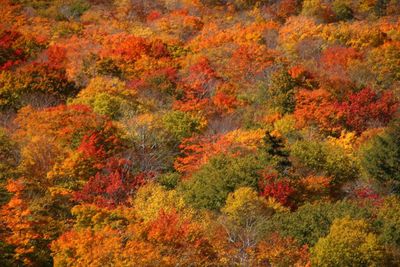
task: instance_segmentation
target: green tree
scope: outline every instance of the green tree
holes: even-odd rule
[[[260,150],[265,153],[265,157],[269,165],[272,166],[281,172],[285,172],[291,165],[291,163],[289,160],[289,153],[285,147],[284,143],[282,138],[272,135],[267,131],[263,139],[263,145]]]
[[[157,177],[157,182],[161,185],[168,190],[171,190],[176,188],[180,180],[181,176],[179,173],[175,172],[169,172],[161,174]]]
[[[349,216],[356,219],[369,218],[371,214],[367,207],[362,208],[348,201],[340,201],[335,203],[317,203],[313,204],[307,203],[294,212],[288,213],[277,213],[271,218],[267,226],[267,232],[277,232],[284,236],[294,237],[301,244],[307,244],[311,246],[315,244],[318,240],[320,238],[327,235],[330,227],[334,219]]]
[[[200,119],[189,114],[181,111],[170,111],[163,116],[162,121],[166,129],[179,140],[190,137],[193,133],[197,133],[200,131],[201,125]]]
[[[380,231],[380,240],[387,244],[400,247],[400,199],[396,196],[390,196],[385,199],[382,206],[379,209],[377,217],[378,228]]]
[[[229,2],[233,3],[234,6],[238,9],[249,9],[257,5],[262,5],[268,3],[268,0],[229,0]]]
[[[298,141],[291,146],[291,154],[293,157],[296,164],[295,168],[305,168],[317,174],[321,174],[325,176],[329,176],[333,178],[332,183],[334,185],[339,185],[347,181],[353,180],[358,176],[359,172],[358,164],[356,162],[353,158],[346,154],[343,148],[322,142],[314,141]]]
[[[252,155],[235,157],[224,155],[219,155],[213,158],[191,177],[187,182],[183,183],[181,189],[183,193],[185,200],[188,203],[197,208],[205,208],[215,210],[220,209],[224,204],[229,193],[242,186],[249,186],[256,189],[259,176],[258,172],[261,170],[262,166],[259,159]]]
[[[128,88],[124,82],[117,78],[100,77],[102,76],[91,79],[87,87],[80,91],[76,98],[71,101],[74,104],[84,104],[92,107],[95,112],[102,115],[106,115],[113,119],[117,119],[124,115],[124,113],[136,112],[138,105],[136,98],[136,94],[133,89]]]
[[[268,101],[272,109],[277,112],[281,114],[292,113],[294,110],[296,101],[295,100],[295,90],[296,82],[289,74],[286,70],[278,71],[273,73],[271,77],[269,86],[268,87],[268,93],[269,97]]]
[[[353,18],[353,12],[351,8],[350,7],[350,1],[346,0],[334,0],[332,3],[332,9],[335,14],[337,19],[340,20],[349,20]]]
[[[391,264],[394,266],[400,266],[400,200],[398,196],[390,196],[385,198],[377,213],[376,224],[374,225],[379,231],[379,239],[385,246],[386,250],[390,256]]]
[[[390,125],[384,133],[375,137],[362,148],[361,157],[361,163],[363,168],[369,176],[381,181],[399,183],[400,181],[400,121],[396,120]]]

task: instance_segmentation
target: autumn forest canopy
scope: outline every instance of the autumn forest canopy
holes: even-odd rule
[[[400,0],[20,0],[0,0],[0,266],[66,267],[141,266],[318,266],[335,267],[400,266]]]

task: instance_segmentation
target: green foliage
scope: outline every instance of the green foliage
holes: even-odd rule
[[[93,110],[97,113],[103,115],[107,115],[114,119],[118,118],[122,115],[121,108],[123,104],[123,100],[120,98],[112,96],[106,93],[100,93],[95,96],[93,103]]]
[[[333,177],[332,184],[337,185],[347,181],[350,181],[357,178],[359,172],[357,164],[355,160],[345,153],[344,149],[340,147],[316,141],[298,141],[291,146],[291,154],[300,166],[296,166],[300,168],[302,166],[317,174],[321,174],[327,176]]]
[[[296,121],[293,115],[291,115],[287,114],[280,119],[275,122],[274,125],[274,129],[282,135],[290,142],[300,139],[301,135],[296,127]]]
[[[163,116],[162,121],[164,126],[167,130],[169,132],[179,140],[190,137],[193,133],[199,133],[201,128],[201,124],[200,119],[194,116],[184,112],[180,111],[170,111]]]
[[[99,58],[101,59],[97,59],[95,67],[99,75],[110,76],[121,78],[123,74],[121,69],[118,66],[114,60],[110,58]]]
[[[45,8],[49,7],[53,0],[32,0],[34,1],[28,0],[12,0],[13,3],[20,4],[28,5],[36,9]]]
[[[0,265],[5,266],[12,266],[16,263],[14,259],[13,260],[14,251],[13,247],[4,242],[0,240],[0,252],[1,250],[0,257]],[[0,231],[5,231],[5,229],[1,229],[0,227]]]
[[[264,4],[269,2],[266,0],[230,0],[236,8],[241,9],[249,9],[255,6],[263,5]]]
[[[277,232],[284,236],[290,236],[295,238],[299,243],[303,244],[314,245],[318,240],[318,239],[327,235],[330,227],[334,219],[341,218],[348,216],[355,219],[359,219],[363,218],[368,219],[371,215],[370,211],[366,208],[361,208],[358,206],[347,201],[341,201],[334,203],[326,203],[306,204],[302,206],[294,212],[290,213],[278,213],[272,217],[267,228],[269,232]]]
[[[200,0],[200,1],[202,4],[203,5],[210,7],[220,6],[226,4],[226,0]]]
[[[396,246],[400,246],[400,200],[397,196],[392,196],[386,198],[383,203],[383,204],[379,209],[377,217],[378,228],[380,232],[380,236],[379,237],[382,242],[386,244]]]
[[[268,101],[272,109],[273,110],[281,114],[292,113],[295,107],[295,90],[296,83],[294,79],[290,76],[286,70],[282,70],[273,73],[270,79],[270,83],[268,87],[268,93],[269,97]]]
[[[165,188],[169,190],[175,189],[177,186],[179,182],[181,177],[179,173],[173,172],[168,172],[170,173],[165,173],[158,176],[157,178],[157,182],[163,186]]]
[[[289,160],[289,153],[285,147],[282,138],[277,137],[272,135],[267,131],[263,139],[263,145],[260,150],[265,153],[266,161],[269,166],[276,168],[279,172],[284,172],[291,166],[291,162]]]
[[[349,20],[353,18],[353,12],[351,8],[350,9],[350,4],[348,0],[334,0],[332,3],[332,9],[336,16],[338,20]]]
[[[387,181],[400,182],[400,125],[398,119],[392,123],[392,124],[384,133],[375,137],[362,148],[361,153],[361,158],[362,166],[369,176],[381,181]]]
[[[219,221],[223,226],[229,237],[229,241],[236,244],[239,249],[230,253],[231,262],[240,262],[244,265],[251,265],[251,262],[246,262],[249,257],[249,253],[253,246],[265,237],[264,227],[270,217],[275,211],[269,207],[267,201],[256,192],[253,188],[247,187],[242,187],[229,194],[225,205],[221,210],[222,214],[219,219]],[[237,260],[238,258],[242,260]]]
[[[88,10],[91,6],[89,2],[85,0],[32,0],[34,1],[26,0],[13,0],[13,2],[20,3],[31,6],[33,8],[39,11],[41,15],[59,20],[66,20],[79,18],[84,12]]]
[[[74,104],[84,104],[92,107],[95,112],[102,115],[106,115],[113,119],[119,119],[126,112],[135,112],[137,108],[137,103],[135,93],[131,90],[127,88],[125,82],[124,82],[117,78],[109,78],[99,76],[101,77],[96,77],[91,80],[86,88],[81,91],[76,98],[70,102]]]
[[[365,220],[355,220],[348,217],[341,219],[335,219],[327,236],[319,239],[312,251],[312,261],[315,266],[337,267],[342,266],[385,266],[384,259],[385,257],[383,248],[379,243],[377,236],[370,230],[370,227]]]
[[[322,0],[306,0],[304,1],[303,2],[302,11],[302,15],[316,18],[323,19],[323,18],[325,11],[325,7]]]
[[[183,183],[181,189],[183,193],[185,200],[189,204],[197,208],[205,208],[215,210],[220,209],[224,204],[229,193],[240,187],[249,186],[253,188],[257,188],[257,183],[259,176],[258,172],[262,167],[259,160],[254,156],[251,155],[238,157],[233,157],[225,155],[219,155],[213,158],[191,177],[188,181]]]
[[[8,134],[4,128],[0,128],[0,181],[3,181],[14,176],[14,168],[18,165],[19,153],[17,145],[11,138]]]
[[[127,220],[119,210],[113,210],[115,211],[100,208],[93,205],[77,205],[70,210],[75,218],[75,227],[78,229],[83,229],[88,227],[97,230],[102,228],[106,226],[110,226],[112,228],[117,229],[122,227],[128,224]]]

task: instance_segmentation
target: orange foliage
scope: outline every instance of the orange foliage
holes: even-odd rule
[[[304,89],[300,89],[296,96],[296,106],[295,110],[294,115],[296,119],[296,123],[297,127],[301,128],[307,126],[315,125],[325,132],[339,134],[342,128],[337,124],[343,115],[336,108],[334,104],[334,99],[329,92],[323,89],[314,90],[312,91]]]
[[[241,81],[241,80],[250,82],[257,78],[257,76],[262,75],[264,71],[274,63],[274,60],[277,55],[277,53],[268,49],[263,45],[241,45],[233,54],[228,66],[233,69],[229,69],[229,75],[233,81]]]
[[[181,152],[183,156],[177,158],[174,164],[175,169],[185,175],[189,175],[196,170],[197,170],[213,156],[222,153],[227,153],[234,148],[240,148],[253,151],[261,144],[264,133],[262,130],[248,131],[244,131],[236,130],[223,135],[218,135],[206,137],[194,137],[183,140],[182,144],[180,146]]]
[[[30,107],[26,107],[20,110],[15,122],[19,125],[19,129],[15,132],[15,139],[27,141],[34,136],[47,136],[51,140],[58,141],[58,143],[67,146],[74,145],[74,139],[78,137],[82,138],[84,134],[91,130],[100,129],[106,125],[106,118],[93,113],[89,107],[82,105],[73,105],[69,106],[62,105],[55,107],[42,110],[35,110]],[[77,143],[81,140],[75,140],[75,146]]]
[[[51,248],[55,252],[54,263],[57,266],[65,265],[86,266],[103,266],[109,264],[117,264],[119,260],[115,258],[115,253],[118,253],[123,250],[121,237],[118,231],[108,228],[106,228],[101,231],[94,232],[90,229],[85,229],[78,231],[72,231],[64,233],[59,239],[52,243]]]
[[[253,23],[248,25],[236,24],[230,28],[222,30],[223,29],[218,28],[218,25],[214,23],[207,24],[202,31],[195,39],[191,41],[191,48],[197,51],[204,49],[209,49],[209,48],[222,46],[229,43],[234,43],[238,45],[244,45],[254,43],[259,43],[263,41],[264,36],[268,36],[269,33],[277,32],[278,28],[278,24],[274,22],[265,22],[261,23]]]
[[[122,34],[117,34],[107,38],[104,42],[105,49],[104,47],[100,54],[103,57],[110,57],[115,59],[122,60],[128,62],[134,62],[141,58],[143,54],[144,55],[148,54],[150,51],[149,45],[145,39],[141,37],[137,37],[132,35]]]
[[[297,196],[302,201],[306,201],[311,202],[314,200],[329,199],[332,178],[321,176],[308,176],[299,180]]]
[[[173,211],[167,213],[162,211],[156,219],[147,224],[143,224],[138,222],[132,222],[122,231],[117,230],[107,226],[94,230],[89,228],[77,229],[67,232],[53,242],[51,248],[55,256],[55,263],[60,265],[65,264],[76,264],[84,266],[102,266],[109,264],[135,266],[171,266],[192,264],[194,263],[200,265],[211,261],[213,257],[211,247],[203,234],[203,229],[201,225],[184,218],[179,214]]]
[[[15,247],[15,257],[17,261],[22,261],[24,265],[30,266],[34,263],[30,258],[30,254],[38,251],[39,247],[35,246],[35,242],[46,237],[37,232],[37,228],[42,223],[36,219],[32,219],[32,213],[28,206],[28,204],[23,198],[24,190],[25,188],[22,179],[14,181],[10,180],[7,185],[7,189],[9,192],[14,194],[10,201],[5,205],[1,209],[0,217],[7,228],[12,229],[6,237],[5,241]]]
[[[275,234],[265,240],[260,242],[257,247],[256,257],[258,264],[262,265],[267,264],[274,266],[275,264],[300,267],[301,266],[311,266],[310,261],[310,254],[307,245],[300,246],[294,239],[290,238],[283,238],[276,234]]]

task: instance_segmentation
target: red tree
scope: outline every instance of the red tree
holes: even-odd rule
[[[392,91],[386,91],[380,95],[368,88],[366,88],[358,92],[350,94],[347,100],[336,104],[338,110],[344,114],[344,125],[349,129],[361,133],[369,127],[374,127],[385,126],[393,117],[399,106],[398,102],[394,97]]]
[[[262,175],[259,181],[260,194],[267,198],[272,197],[283,205],[294,208],[294,203],[291,202],[291,198],[295,192],[295,190],[291,184],[289,179],[285,178],[279,178],[277,174],[265,171]]]
[[[112,208],[125,203],[132,194],[149,179],[154,175],[150,173],[141,173],[133,175],[130,169],[130,161],[123,159],[111,158],[107,163],[105,168],[89,179],[81,191],[78,192],[74,195],[76,200],[95,204],[99,206]]]

